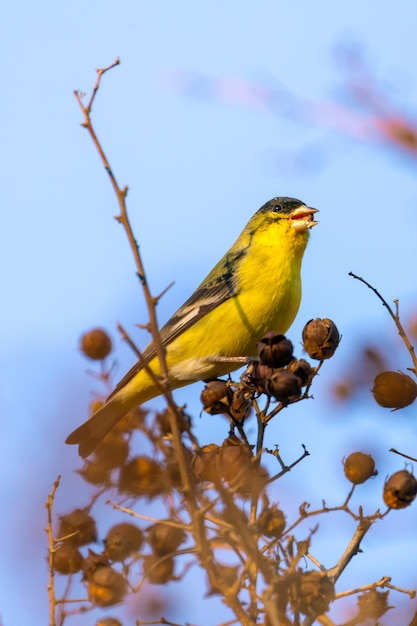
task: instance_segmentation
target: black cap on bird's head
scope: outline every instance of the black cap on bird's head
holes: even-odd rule
[[[306,205],[300,200],[295,198],[287,197],[275,197],[270,200],[263,205],[259,210],[259,212],[268,212],[273,211],[278,213],[289,214],[296,209],[300,207]]]

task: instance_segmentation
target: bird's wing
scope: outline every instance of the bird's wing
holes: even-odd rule
[[[164,346],[168,345],[211,311],[228,299],[238,294],[236,271],[236,264],[242,256],[246,254],[245,248],[228,252],[214,268],[192,295],[177,311],[169,320],[160,331],[161,340]],[[112,397],[130,381],[142,368],[141,362],[139,360],[129,371],[116,386],[108,399]],[[156,354],[155,343],[151,342],[143,353],[143,357],[148,363]]]

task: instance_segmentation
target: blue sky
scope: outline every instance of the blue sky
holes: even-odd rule
[[[111,217],[117,213],[115,197],[87,133],[80,127],[82,117],[72,92],[75,88],[89,92],[95,79],[94,69],[121,57],[121,65],[105,78],[94,108],[94,121],[119,183],[129,185],[128,207],[155,294],[176,281],[157,308],[162,323],[182,303],[227,248],[256,209],[274,195],[296,196],[320,210],[320,225],[314,229],[303,269],[304,298],[291,337],[296,344],[305,320],[323,315],[335,319],[344,337],[336,359],[325,368],[315,391],[316,405],[297,409],[278,437],[281,446],[296,456],[299,444],[298,431],[316,452],[315,470],[327,472],[354,446],[370,446],[378,450],[382,476],[403,466],[386,452],[392,445],[416,455],[415,408],[391,415],[368,401],[336,412],[328,397],[328,384],[351,358],[356,339],[367,335],[395,346],[395,330],[375,296],[346,275],[351,269],[374,283],[389,300],[399,297],[404,316],[412,315],[416,299],[413,265],[416,234],[415,206],[417,199],[416,163],[380,143],[363,142],[306,121],[212,98],[194,97],[175,89],[175,76],[193,73],[210,77],[238,79],[273,89],[278,87],[302,99],[350,104],[343,71],[335,51],[344,45],[361,50],[382,89],[411,117],[416,108],[417,92],[415,28],[417,7],[411,0],[403,2],[399,13],[390,2],[375,3],[315,1],[202,2],[132,1],[89,3],[73,2],[15,2],[3,7],[0,29],[3,95],[0,102],[1,123],[2,223],[0,234],[0,287],[2,295],[2,337],[0,389],[3,473],[1,488],[8,504],[1,521],[10,540],[5,548],[0,620],[7,626],[28,622],[45,624],[47,612],[43,503],[57,473],[64,473],[59,512],[78,503],[68,468],[77,466],[74,449],[64,446],[65,435],[86,416],[93,380],[85,376],[86,364],[77,351],[80,333],[95,325],[107,327],[115,338],[120,377],[133,361],[128,349],[116,336],[117,320],[132,330],[140,346],[148,341],[144,331],[134,331],[134,324],[148,321],[123,231]],[[366,581],[388,572],[400,586],[414,585],[407,567],[397,572],[381,548],[384,535],[379,527],[368,543]],[[314,483],[311,470],[301,470],[287,482],[301,493]],[[178,392],[177,399],[197,415],[199,388]],[[406,529],[416,524],[416,512],[411,510],[397,514]],[[337,497],[344,484],[329,477],[330,497]],[[25,608],[22,604],[22,579],[33,595]],[[390,515],[380,526],[388,533]],[[208,427],[197,420],[203,438]]]

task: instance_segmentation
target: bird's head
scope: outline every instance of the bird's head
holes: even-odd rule
[[[291,221],[291,227],[296,229],[298,231],[306,231],[319,223],[314,220],[314,216],[318,211],[317,209],[308,207],[300,200],[288,197],[275,197],[263,205],[259,211],[259,212],[276,214]]]

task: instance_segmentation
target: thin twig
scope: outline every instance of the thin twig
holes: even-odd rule
[[[61,477],[59,475],[54,483],[45,505],[47,510],[47,527],[45,531],[48,537],[48,563],[49,577],[48,586],[49,608],[49,626],[56,626],[56,619],[55,615],[56,607],[56,602],[54,580],[54,566],[53,561],[56,545],[53,533],[53,504],[56,492],[59,486]]]
[[[133,510],[129,508],[124,507],[115,503],[110,500],[106,500],[106,504],[110,505],[113,509],[118,510],[132,517],[146,521],[154,523],[161,523],[171,527],[178,528],[190,532],[191,528],[188,524],[181,522],[177,522],[170,520],[166,520],[144,515]]]
[[[399,451],[394,448],[392,448],[388,451],[391,452],[392,452],[405,458],[414,462],[417,462],[417,458],[407,455],[406,454]]]
[[[165,349],[160,334],[156,311],[158,299],[152,296],[146,277],[144,267],[137,242],[130,223],[126,207],[127,185],[122,189],[119,185],[113,172],[99,140],[94,130],[91,119],[91,109],[102,78],[106,72],[117,66],[120,62],[118,57],[114,63],[103,69],[97,70],[97,78],[88,105],[84,105],[82,95],[76,90],[74,94],[84,115],[83,127],[87,129],[98,152],[109,177],[117,198],[120,212],[116,219],[124,227],[135,261],[138,277],[142,286],[147,306],[149,318],[149,326],[152,336],[160,369],[163,394],[171,410],[170,415],[170,422],[173,445],[176,453],[184,492],[189,494],[190,499],[193,499],[194,487],[188,470],[181,439],[178,408],[174,401],[169,384],[169,375],[165,355]]]
[[[395,313],[387,302],[375,287],[374,287],[364,279],[349,271],[349,276],[351,276],[364,284],[375,293],[375,294],[381,301],[383,305],[388,311],[396,326],[399,334],[403,341],[411,357],[413,364],[412,372],[417,375],[417,357],[415,353],[414,347],[409,340],[404,328],[401,323],[399,315],[399,300],[394,300],[396,311]]]
[[[328,571],[328,577],[334,584],[343,572],[350,561],[360,550],[360,543],[376,519],[368,517],[363,517],[360,521],[353,536],[349,542],[344,552],[335,566]]]

